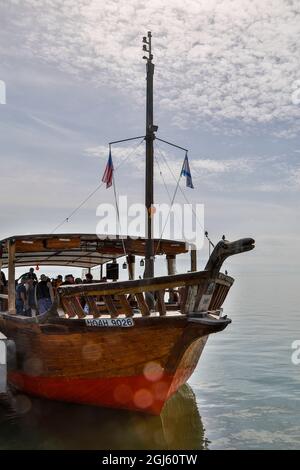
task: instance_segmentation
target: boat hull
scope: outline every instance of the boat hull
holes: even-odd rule
[[[154,414],[160,414],[162,408],[168,396],[168,393],[173,377],[166,374],[158,381],[154,382],[150,382],[143,376],[96,378],[85,378],[75,377],[71,378],[55,377],[35,377],[16,372],[9,375],[10,382],[18,389],[28,394],[54,400],[113,408],[120,408],[143,411]]]
[[[189,320],[186,315],[174,317],[137,318],[133,328],[88,328],[82,320],[59,320],[54,324],[40,325],[36,323],[25,323],[17,318],[8,318],[0,320],[0,324],[6,335],[15,342],[17,353],[16,364],[10,368],[8,377],[11,384],[25,393],[54,400],[141,411],[153,414],[160,414],[165,402],[180,386],[186,382],[195,369],[209,335],[225,328],[228,322],[220,320],[211,325],[203,325]]]

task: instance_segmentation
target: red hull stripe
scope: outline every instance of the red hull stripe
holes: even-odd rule
[[[158,381],[151,381],[143,376],[115,377],[105,378],[87,378],[43,377],[29,376],[25,374],[16,372],[9,373],[9,381],[20,390],[29,394],[53,400],[63,401],[116,408],[121,408],[138,411],[142,411],[154,414],[160,414],[162,408],[165,402],[170,396],[170,387],[174,376],[164,374]]]

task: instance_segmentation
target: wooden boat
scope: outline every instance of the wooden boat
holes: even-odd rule
[[[190,250],[183,241],[153,239],[152,229],[153,181],[153,143],[157,126],[153,126],[153,78],[154,68],[151,50],[151,32],[143,40],[148,46],[147,75],[146,170],[146,186],[147,232],[145,238],[98,237],[93,234],[75,234],[20,236],[11,237],[1,241],[0,267],[8,267],[8,292],[1,292],[2,310],[0,317],[0,330],[14,343],[16,354],[9,371],[9,381],[19,389],[29,394],[56,400],[145,411],[159,415],[164,404],[180,386],[186,382],[195,368],[210,334],[221,331],[230,323],[230,319],[221,316],[221,307],[233,282],[232,278],[219,272],[224,261],[229,256],[251,250],[254,246],[254,239],[247,238],[232,242],[222,240],[215,246],[203,271],[197,271],[195,250],[191,249],[191,271],[181,274],[175,274],[175,257]],[[57,300],[48,313],[32,318],[15,315],[15,267],[33,265],[92,267],[104,264],[124,255],[124,249],[127,256],[129,280],[122,282],[84,284],[59,287]],[[160,277],[154,276],[154,254],[167,257],[168,275]],[[134,280],[134,268],[135,256],[142,256],[145,260],[145,279]]]
[[[226,257],[253,249],[253,239],[244,239],[234,242],[220,241],[214,249],[204,270],[139,280],[131,280],[120,282],[83,284],[59,287],[59,301],[64,313],[60,313],[56,303],[49,312],[33,318],[15,315],[14,300],[14,267],[27,264],[34,260],[41,265],[75,265],[86,266],[92,262],[98,265],[106,259],[118,257],[120,241],[100,240],[94,235],[70,235],[20,236],[3,240],[2,264],[9,267],[9,279],[8,294],[1,294],[2,299],[7,300],[9,311],[0,313],[0,330],[16,344],[16,361],[9,373],[9,381],[19,389],[27,393],[51,399],[105,406],[140,410],[159,414],[166,400],[189,378],[196,366],[209,335],[223,330],[232,320],[220,315],[220,309],[233,282],[233,278],[220,273],[220,268]],[[186,251],[184,243],[165,240],[161,244],[160,253],[170,257]],[[145,240],[125,240],[129,262],[136,255],[143,253]],[[173,293],[180,291],[179,302],[165,302],[165,292]],[[153,294],[155,301],[152,312],[146,300],[149,293]],[[89,307],[88,315],[82,307],[82,298]]]

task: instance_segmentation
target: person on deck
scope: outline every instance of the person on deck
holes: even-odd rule
[[[27,278],[23,276],[19,284],[17,285],[16,290],[16,314],[20,315],[31,316],[31,309],[29,308],[27,290],[27,284],[28,280]]]
[[[64,281],[61,285],[63,286],[66,285],[70,285],[75,283],[75,280],[73,275],[71,274],[69,274],[65,276],[65,280]]]
[[[38,281],[37,276],[34,271],[34,269],[32,266],[29,271],[21,275],[18,280],[20,280],[24,277],[28,279],[32,279],[35,283],[36,282]]]
[[[5,291],[4,289],[7,285],[6,277],[3,271],[0,271],[0,293],[5,293]],[[0,298],[0,311],[1,311],[5,310],[5,306],[4,308],[5,303],[4,299]]]
[[[57,290],[63,282],[63,278],[62,275],[57,275],[57,278],[52,280],[52,286],[54,291],[54,295],[56,295],[57,291]]]
[[[6,277],[3,271],[0,271],[0,288],[1,286],[4,287],[7,285]]]
[[[27,280],[26,287],[27,293],[28,307],[30,308],[31,312],[31,316],[33,316],[33,311],[35,316],[37,311],[36,296],[36,284],[32,278],[28,278]]]
[[[83,282],[88,283],[92,283],[93,281],[93,275],[90,273],[86,273],[85,276],[85,281]]]
[[[40,280],[37,285],[36,288],[36,295],[38,308],[38,312],[39,314],[43,314],[44,313],[50,309],[54,300],[54,294],[53,290],[52,285],[49,278],[46,275],[42,274]]]

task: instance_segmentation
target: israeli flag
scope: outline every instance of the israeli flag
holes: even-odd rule
[[[186,153],[182,168],[181,175],[186,177],[186,186],[191,188],[194,189],[193,183],[192,182],[192,178],[189,165],[188,157],[187,153]]]

